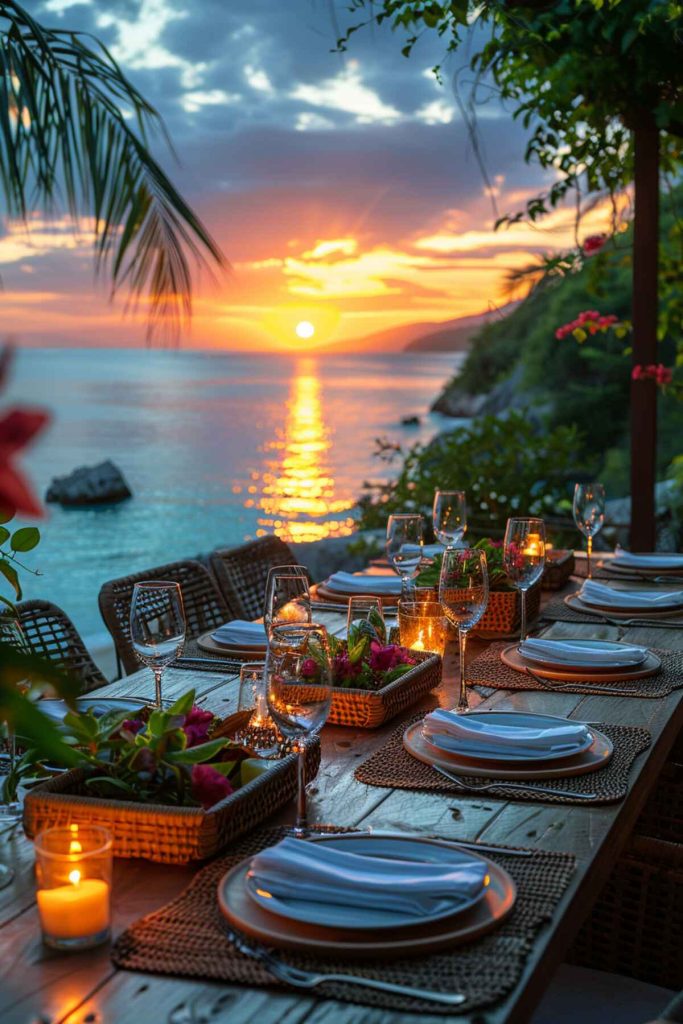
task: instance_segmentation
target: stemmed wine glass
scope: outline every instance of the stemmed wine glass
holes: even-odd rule
[[[311,622],[311,614],[309,584],[307,572],[303,566],[281,566],[270,570],[267,578],[264,602],[264,623],[268,636],[274,624],[290,622]]]
[[[274,721],[284,735],[291,739],[298,756],[298,790],[296,823],[291,833],[295,838],[306,838],[309,833],[307,818],[305,764],[306,740],[320,730],[328,717],[332,696],[332,668],[327,634],[325,628],[315,623],[277,624],[272,630],[266,664],[266,690],[268,707]]]
[[[393,514],[388,517],[386,537],[386,552],[388,560],[394,570],[401,578],[401,599],[409,599],[409,581],[415,579],[419,573],[423,555],[423,517],[418,514]]]
[[[185,641],[186,628],[182,592],[179,583],[163,581],[143,581],[135,584],[130,608],[130,630],[131,640],[138,660],[152,670],[155,683],[155,707],[162,708],[162,677],[164,669],[180,655]]]
[[[593,537],[598,533],[604,524],[605,512],[605,488],[601,483],[597,482],[583,484],[579,483],[575,484],[573,500],[573,514],[574,520],[579,530],[587,539],[587,576],[591,579],[591,561]]]
[[[486,610],[489,588],[487,562],[485,553],[476,549],[462,549],[448,548],[444,551],[439,584],[439,601],[448,620],[458,627],[460,658],[460,687],[457,711],[462,712],[468,710],[465,663],[467,633],[481,618]]]
[[[515,587],[520,591],[521,607],[520,642],[526,640],[526,591],[542,577],[545,565],[545,528],[543,519],[532,517],[508,518],[505,532],[503,558],[506,572]]]
[[[434,533],[438,541],[445,547],[453,546],[463,540],[467,527],[466,495],[464,491],[451,491],[436,489],[434,496],[432,516]]]

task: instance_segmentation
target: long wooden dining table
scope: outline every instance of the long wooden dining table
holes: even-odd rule
[[[398,718],[375,730],[327,726],[322,733],[322,760],[319,773],[309,787],[311,820],[343,827],[358,827],[571,852],[576,856],[576,869],[551,921],[540,930],[517,986],[501,1003],[485,1012],[455,1017],[470,1024],[510,1024],[527,1021],[595,900],[630,833],[683,724],[683,688],[659,699],[510,690],[470,689],[471,707],[524,710],[576,719],[646,727],[652,735],[652,745],[638,756],[630,775],[628,797],[617,803],[597,806],[491,799],[486,794],[458,796],[365,786],[353,778],[356,767],[383,744],[402,719]],[[409,1024],[416,1016],[342,1003],[276,987],[259,989],[123,971],[112,966],[107,946],[78,954],[59,954],[42,946],[35,900],[33,844],[19,830],[0,844],[0,857],[15,868],[15,881],[0,893],[0,1021],[4,1024],[158,1024],[240,1024],[244,1022],[306,1024]],[[113,930],[115,936],[135,920],[173,900],[193,878],[198,865],[178,867],[121,859],[115,861],[113,892]],[[164,680],[164,696],[171,697],[195,687],[206,708],[221,716],[237,709],[237,676],[225,672],[169,669]],[[683,628],[660,628],[654,623],[624,631],[625,640],[660,648],[683,649]],[[152,675],[145,669],[98,690],[98,695],[153,698]],[[555,622],[543,631],[545,636],[618,637],[616,627],[598,623]],[[442,706],[454,706],[457,660],[454,643],[444,658],[444,679],[436,695]],[[325,612],[327,626],[339,632],[345,619],[341,611]],[[291,821],[294,807],[287,807],[271,823]],[[422,1024],[437,1024],[445,1018],[420,1014]],[[472,656],[485,645],[480,641],[471,641]],[[421,709],[415,704],[405,714],[406,719]]]

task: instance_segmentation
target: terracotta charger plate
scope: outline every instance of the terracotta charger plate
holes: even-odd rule
[[[500,652],[501,660],[509,667],[520,673],[527,674],[527,666],[536,674],[546,679],[573,682],[616,682],[644,678],[656,674],[661,667],[661,660],[650,651],[645,660],[638,665],[603,668],[591,666],[571,666],[561,667],[556,664],[552,666],[535,661],[526,660],[519,650],[519,643],[509,645]]]
[[[653,577],[667,576],[678,577],[683,576],[683,566],[664,568],[647,567],[620,565],[614,560],[602,560],[597,563],[597,567],[609,573],[614,572],[617,576],[632,577],[639,577],[648,576]]]
[[[218,905],[229,924],[241,932],[271,947],[333,957],[374,960],[418,956],[472,941],[499,925],[512,911],[516,898],[516,886],[506,870],[483,856],[488,868],[489,883],[484,896],[469,910],[463,913],[454,908],[454,915],[437,921],[373,931],[308,924],[279,916],[264,909],[249,896],[246,883],[251,859],[243,861],[224,876],[218,884]],[[363,836],[337,836],[333,839],[348,842],[350,852],[361,852]],[[438,840],[416,839],[419,843],[439,845]],[[324,837],[315,842],[326,842]]]
[[[616,609],[612,607],[585,604],[576,594],[565,595],[564,602],[572,610],[599,617],[607,617],[615,619],[629,619],[634,618],[643,619],[648,618],[657,619],[683,617],[683,604],[676,607],[654,611],[650,608],[645,609],[636,607],[625,609]]]
[[[243,647],[218,643],[211,638],[213,630],[197,638],[197,646],[202,650],[214,656],[249,661],[265,661],[267,650],[267,645]]]
[[[422,732],[422,721],[408,727],[403,736],[403,746],[409,754],[422,762],[460,775],[504,780],[531,781],[576,776],[598,770],[608,764],[613,752],[613,744],[606,736],[591,727],[593,742],[589,748],[582,753],[572,755],[562,760],[556,760],[540,763],[535,760],[532,768],[528,762],[521,761],[515,765],[508,762],[473,760],[469,758],[440,750],[428,742]]]
[[[399,594],[380,594],[372,591],[370,583],[368,589],[362,593],[355,592],[352,594],[347,594],[332,590],[325,587],[324,583],[321,583],[311,590],[311,596],[314,600],[318,597],[330,602],[347,606],[350,597],[366,597],[379,598],[384,608],[396,608],[398,604]],[[367,578],[371,580],[372,576]]]

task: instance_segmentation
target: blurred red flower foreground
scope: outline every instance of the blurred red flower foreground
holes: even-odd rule
[[[28,482],[14,463],[19,452],[46,426],[50,418],[48,414],[40,410],[17,407],[9,410],[0,419],[0,510],[6,513],[34,516],[42,516],[42,509]],[[11,349],[5,349],[0,355],[0,388],[4,385],[12,354]]]

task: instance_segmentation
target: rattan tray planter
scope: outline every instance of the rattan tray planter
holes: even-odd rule
[[[74,823],[103,826],[112,833],[114,856],[131,858],[136,857],[163,863],[183,864],[213,856],[239,837],[267,819],[271,814],[292,799],[296,791],[296,754],[289,754],[268,770],[207,811],[195,807],[183,808],[110,800],[84,795],[84,769],[74,769],[37,786],[26,795],[24,803],[24,829],[30,839],[45,828]],[[317,772],[320,761],[320,746],[317,740],[307,748],[307,775],[310,780]]]
[[[489,591],[487,609],[472,633],[487,638],[506,637],[518,629],[521,621],[521,602],[519,591]],[[541,586],[540,582],[533,585],[527,592],[527,623],[537,617],[540,610]],[[438,588],[421,588],[419,600],[427,597],[431,600],[438,601]],[[457,638],[457,630],[451,626],[453,636]]]
[[[573,550],[558,550],[549,552],[546,557],[546,563],[541,582],[542,590],[560,590],[569,580],[575,569],[575,558]]]
[[[388,721],[418,700],[440,684],[442,673],[442,659],[438,654],[411,652],[420,663],[397,680],[377,691],[346,688],[334,688],[328,723],[360,728],[375,728]]]

